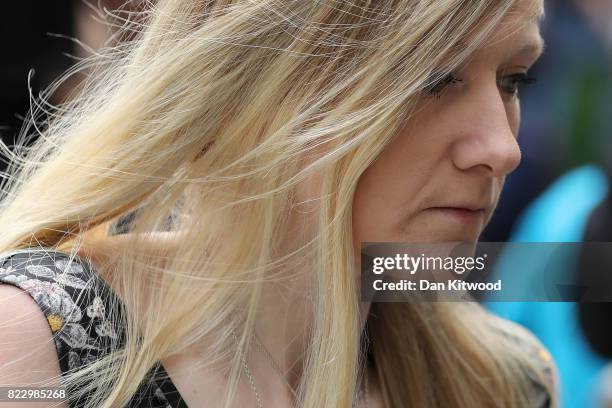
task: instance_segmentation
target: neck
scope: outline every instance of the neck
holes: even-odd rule
[[[255,327],[255,332],[261,344],[269,354],[282,373],[285,373],[287,380],[293,389],[297,389],[304,366],[304,357],[307,349],[309,332],[312,327],[312,318],[314,307],[310,299],[298,291],[271,285],[264,289],[260,307]],[[266,371],[278,377],[278,373],[274,374],[270,369],[270,364],[258,349],[254,349],[266,367]]]
[[[311,257],[298,256],[299,261],[290,265],[282,276],[282,281],[264,284],[255,323],[255,332],[260,342],[276,365],[285,376],[284,379],[273,367],[265,353],[257,347],[252,347],[248,357],[248,363],[264,399],[272,402],[266,406],[291,406],[293,396],[287,384],[294,390],[297,390],[303,374],[305,359],[310,339],[310,332],[314,325],[315,309],[315,300],[312,296],[316,283],[314,277],[317,266],[303,261]],[[290,239],[285,240],[277,255],[285,255],[292,252],[306,243],[303,237],[314,237],[313,222],[293,213],[291,224],[294,228],[290,234]],[[359,329],[362,333],[370,308],[370,302],[361,302],[361,316]],[[359,255],[356,259],[356,271],[359,271]],[[355,250],[359,251],[359,245],[355,244]],[[303,208],[304,213],[308,213],[307,208]],[[355,278],[359,280],[358,273]]]
[[[304,358],[308,347],[310,329],[313,325],[314,307],[313,301],[308,295],[311,291],[304,289],[310,287],[306,282],[296,282],[290,285],[273,283],[265,285],[255,325],[255,333],[265,351],[252,344],[248,362],[259,387],[271,394],[282,395],[284,399],[292,397],[292,393],[288,385],[296,392],[305,366]],[[370,303],[362,302],[360,332],[364,328],[367,315],[369,311]],[[275,364],[286,377],[281,379],[281,374],[274,368]]]

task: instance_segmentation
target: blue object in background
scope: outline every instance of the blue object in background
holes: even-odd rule
[[[556,362],[559,371],[562,407],[567,408],[582,408],[597,407],[597,384],[603,368],[609,361],[601,357],[594,352],[582,333],[578,317],[577,303],[572,302],[485,302],[485,306],[494,313],[523,325],[532,331],[550,351]],[[514,242],[581,242],[590,213],[609,195],[609,184],[605,172],[595,165],[585,165],[570,171],[557,180],[524,211],[518,220],[509,241]],[[495,273],[497,277],[515,275],[514,279],[525,280],[537,278],[533,275],[542,269],[537,266],[538,260],[533,258],[525,271],[517,271],[514,267],[505,269],[503,261],[496,265]],[[567,273],[573,264],[569,262],[564,271],[561,267],[557,273]],[[511,262],[507,265],[516,265]]]

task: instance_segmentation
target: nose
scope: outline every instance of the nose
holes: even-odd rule
[[[455,166],[461,170],[478,169],[493,177],[502,177],[513,171],[521,161],[521,152],[516,137],[518,130],[518,118],[513,119],[509,113],[497,87],[486,86],[474,91],[469,102],[465,104],[462,114],[461,129],[457,129],[458,138],[452,146],[451,155]]]

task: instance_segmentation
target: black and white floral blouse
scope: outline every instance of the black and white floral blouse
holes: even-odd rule
[[[0,254],[0,283],[15,285],[26,291],[38,304],[46,317],[52,332],[62,373],[76,370],[108,353],[112,342],[119,342],[123,339],[121,331],[109,312],[110,297],[114,295],[108,286],[95,272],[91,264],[78,257],[71,259],[69,255],[63,252],[37,249],[27,249]],[[178,391],[168,376],[162,364],[158,363],[153,369],[127,408],[187,408]],[[70,408],[80,407],[85,402],[77,400],[70,403]]]
[[[62,252],[38,248],[21,250],[0,254],[0,283],[11,284],[19,287],[29,293],[40,307],[46,317],[52,332],[62,373],[75,370],[99,358],[110,351],[111,342],[121,343],[123,337],[118,325],[109,312],[109,302],[115,295],[104,281],[95,271],[90,263],[78,257],[71,259],[69,255]],[[153,368],[147,378],[126,408],[187,408],[186,404],[165,370],[162,364],[158,363]],[[501,330],[503,334],[515,340],[549,376],[552,384],[558,389],[555,365],[546,349],[520,326],[508,321],[507,329]],[[551,408],[551,397],[546,391],[544,386],[533,377],[532,381],[538,398],[533,408]],[[70,408],[80,408],[84,402],[79,400],[70,402]]]

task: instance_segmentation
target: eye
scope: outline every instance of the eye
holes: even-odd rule
[[[519,94],[519,88],[524,85],[532,84],[537,81],[535,77],[530,77],[525,73],[518,73],[509,75],[503,77],[498,80],[498,85],[501,90],[507,94],[514,96]]]
[[[426,89],[428,93],[435,96],[439,98],[442,92],[448,85],[452,85],[463,81],[456,77],[454,73],[450,73],[446,74],[434,73],[427,81]]]

